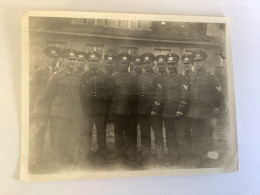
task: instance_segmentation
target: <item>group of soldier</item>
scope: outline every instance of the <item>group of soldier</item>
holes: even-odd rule
[[[53,152],[53,158],[59,163],[66,163],[73,164],[80,155],[84,156],[83,160],[87,162],[94,157],[102,162],[107,161],[106,136],[106,127],[109,120],[113,125],[115,143],[114,156],[118,162],[129,163],[133,162],[148,163],[152,157],[151,148],[151,129],[154,133],[155,145],[155,159],[158,164],[163,163],[174,164],[180,162],[189,161],[192,157],[202,163],[210,157],[210,152],[214,151],[213,136],[214,126],[212,122],[214,115],[214,109],[220,105],[223,95],[220,83],[215,75],[205,71],[207,53],[201,50],[196,50],[189,54],[182,55],[181,59],[184,69],[184,73],[179,73],[177,68],[181,57],[174,53],[155,56],[151,53],[134,56],[124,53],[117,55],[113,53],[107,53],[104,57],[105,66],[101,68],[102,57],[98,52],[92,51],[86,53],[72,49],[68,49],[61,51],[55,47],[49,47],[44,50],[45,56],[44,66],[37,68],[31,76],[30,83],[30,112],[36,124],[35,133],[35,144],[34,148],[36,157],[32,161],[33,166],[39,166],[42,161],[46,130],[49,129],[51,147]],[[92,133],[94,124],[96,128],[97,150],[94,154],[91,150],[93,137]],[[139,125],[141,135],[141,152],[137,154],[137,131]],[[165,159],[163,132],[164,125],[166,132],[166,142],[168,150],[168,155]],[[57,67],[58,60],[62,67]]]

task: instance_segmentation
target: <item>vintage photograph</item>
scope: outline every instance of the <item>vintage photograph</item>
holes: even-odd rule
[[[21,180],[43,180],[91,178],[105,177],[166,175],[229,172],[238,171],[238,157],[231,45],[231,21],[224,17],[188,16],[77,12],[52,12],[35,11],[24,14],[22,21],[22,116],[21,151]]]

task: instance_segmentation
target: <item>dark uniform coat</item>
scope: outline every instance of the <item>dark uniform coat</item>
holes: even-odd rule
[[[185,79],[183,75],[176,73],[172,74],[168,74],[164,79],[164,84],[162,89],[163,99],[163,105],[162,116],[165,118],[174,118],[176,114],[177,110],[183,113],[186,111],[188,105],[189,93],[189,89],[188,84]]]
[[[78,118],[83,116],[84,112],[83,113],[82,100],[82,91],[83,87],[80,80],[80,74],[76,72],[72,73],[71,73],[64,70],[62,71],[57,73],[53,75],[50,79],[48,83],[46,94],[46,98],[50,100],[52,103],[51,112],[51,116],[55,117],[70,118]]]
[[[219,81],[216,76],[212,73],[209,73],[204,70],[201,70],[200,72],[192,74],[190,80],[190,86],[191,90],[190,103],[188,114],[188,117],[195,118],[211,118],[213,115],[213,109],[219,105],[223,97],[221,86]]]
[[[42,66],[36,69],[36,70],[33,74],[30,80],[30,103],[31,105],[30,106],[31,110],[29,110],[35,114],[39,114],[43,115],[48,116],[50,111],[50,105],[49,107],[46,101],[41,101],[41,99],[43,96],[45,92],[47,85],[49,79],[53,73],[53,70],[47,66]]]
[[[161,96],[156,95],[161,91],[163,84],[163,80],[160,75],[157,74],[153,72],[149,72],[144,74],[139,77],[137,85],[138,87],[138,100],[137,113],[143,115],[150,115],[152,111],[159,112],[160,107],[160,103],[162,100],[156,98]]]
[[[84,87],[83,97],[84,105],[84,109],[87,115],[102,115],[107,114],[108,110],[107,99],[108,101],[110,97],[111,98],[112,94],[111,87],[112,89],[111,79],[103,72],[99,70],[95,71],[89,70],[82,75],[82,83]]]
[[[137,94],[136,87],[136,79],[134,75],[128,72],[126,73],[118,73],[113,75],[114,83],[114,93],[110,109],[111,114],[122,115],[135,115],[136,113],[136,98]]]

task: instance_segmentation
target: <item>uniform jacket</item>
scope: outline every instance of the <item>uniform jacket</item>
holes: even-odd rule
[[[30,96],[30,112],[33,112],[34,114],[49,115],[50,109],[50,107],[46,101],[42,101],[41,99],[43,96],[47,87],[47,84],[49,79],[53,73],[53,70],[47,66],[41,66],[35,70],[30,79],[30,86],[29,90]]]
[[[188,116],[192,118],[209,118],[213,116],[213,110],[214,108],[219,106],[221,101],[223,97],[223,95],[220,83],[216,76],[212,73],[209,73],[204,70],[201,70],[200,72],[192,74],[190,80],[190,86],[191,90],[190,103],[189,107]]]
[[[157,95],[161,90],[163,86],[163,80],[161,76],[153,72],[147,72],[139,77],[138,79],[137,86],[138,99],[137,106],[137,113],[139,114],[146,115],[150,115],[151,111],[155,111],[157,113],[161,112],[160,111],[160,105],[162,100],[159,98],[162,96]]]
[[[83,95],[84,109],[86,114],[89,115],[100,115],[107,114],[108,112],[108,100],[111,99],[112,93],[112,87],[111,80],[103,71],[99,70],[95,71],[89,70],[83,74],[82,77],[82,85],[84,86]]]
[[[132,115],[136,114],[137,91],[136,90],[136,80],[135,76],[131,73],[127,72],[128,73],[118,73],[114,75],[113,74],[114,83],[113,96],[110,109],[111,114],[122,115]]]
[[[163,101],[162,108],[162,116],[166,118],[171,118],[175,117],[177,111],[183,112],[184,114],[188,107],[189,93],[189,87],[183,75],[176,73],[172,73],[174,74],[168,74],[168,75],[164,77],[164,84],[162,90]]]
[[[50,102],[51,106],[51,116],[55,117],[70,118],[76,118],[80,117],[84,115],[82,104],[82,91],[83,87],[81,83],[80,76],[80,74],[76,72],[71,73],[66,71],[67,70],[62,70],[62,71],[55,74],[51,77],[48,83],[46,91],[45,98],[43,99],[46,99]]]

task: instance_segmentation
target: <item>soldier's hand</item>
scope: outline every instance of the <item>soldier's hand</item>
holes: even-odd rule
[[[156,116],[158,114],[154,111],[151,111],[151,116]]]
[[[183,113],[179,111],[177,111],[175,117],[179,118],[183,116]]]

